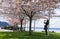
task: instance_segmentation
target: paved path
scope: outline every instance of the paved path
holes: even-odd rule
[[[14,32],[12,30],[2,29],[0,27],[0,32]]]

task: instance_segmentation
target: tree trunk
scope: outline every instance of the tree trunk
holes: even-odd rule
[[[21,19],[21,25],[20,30],[22,33],[22,25],[23,21]]]
[[[32,18],[30,18],[30,22],[29,31],[29,35],[31,35],[31,33],[32,35],[31,30]]]

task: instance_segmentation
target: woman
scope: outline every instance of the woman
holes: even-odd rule
[[[44,29],[46,33],[46,37],[48,35],[47,31],[49,23],[49,21],[48,19],[45,23],[44,21],[45,26],[44,24]]]

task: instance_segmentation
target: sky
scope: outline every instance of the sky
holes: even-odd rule
[[[9,22],[7,20],[2,17],[0,17],[0,21]]]
[[[53,11],[57,14],[55,15],[60,15],[60,9],[56,9]]]

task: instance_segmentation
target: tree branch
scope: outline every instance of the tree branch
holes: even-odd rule
[[[32,17],[37,13],[32,11],[31,14],[32,12]]]
[[[28,13],[27,15],[28,12],[22,7],[21,6],[22,10],[26,13],[22,13],[28,16],[29,17],[30,17]]]

